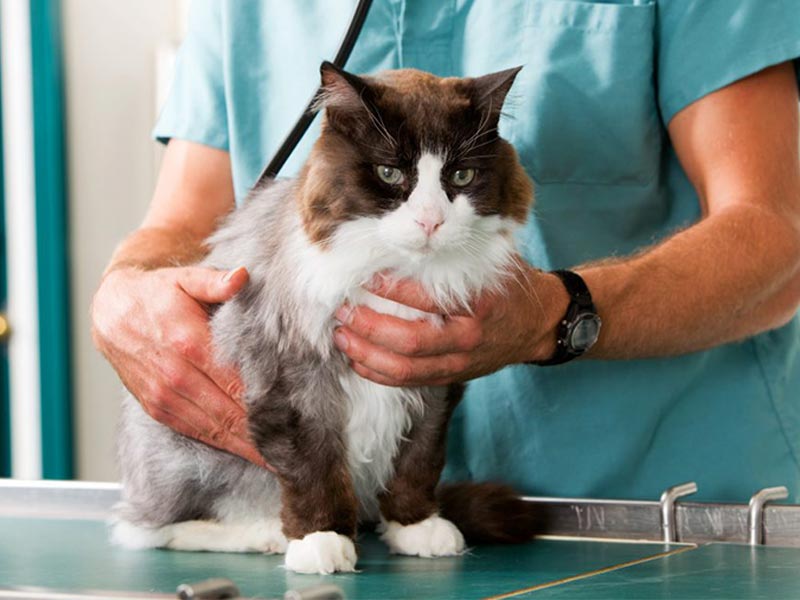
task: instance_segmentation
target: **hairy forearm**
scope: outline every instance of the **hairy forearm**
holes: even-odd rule
[[[586,280],[603,321],[602,335],[588,356],[606,359],[647,357],[680,354],[700,350],[746,337],[777,326],[789,319],[796,309],[800,291],[800,235],[792,223],[783,217],[752,206],[736,206],[706,218],[655,247],[630,258],[590,264],[576,269]]]
[[[149,270],[158,268],[192,264],[201,259],[207,251],[203,238],[189,231],[177,228],[157,227],[142,227],[135,231],[119,244],[115,251],[105,272],[108,273],[117,269],[131,267]]]

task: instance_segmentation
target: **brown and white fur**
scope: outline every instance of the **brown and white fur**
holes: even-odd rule
[[[460,554],[466,546],[461,530],[445,516],[459,515],[459,525],[475,539],[514,540],[525,534],[512,493],[505,489],[474,486],[471,495],[435,491],[444,461],[447,422],[462,394],[462,385],[400,389],[375,384],[356,375],[332,343],[333,312],[346,301],[407,319],[441,319],[369,294],[363,287],[378,272],[417,279],[443,308],[466,304],[481,290],[496,287],[509,275],[515,251],[512,232],[526,219],[533,191],[512,147],[496,134],[500,110],[518,68],[474,79],[440,78],[414,70],[389,71],[374,77],[357,77],[324,63],[322,68],[324,119],[322,133],[299,177],[258,186],[209,241],[211,251],[204,264],[223,269],[246,265],[251,282],[235,299],[217,308],[211,321],[218,360],[236,365],[242,371],[252,437],[275,474],[180,435],[149,418],[133,397],[126,398],[119,442],[124,497],[111,538],[124,546],[220,551],[285,553],[286,568],[300,572],[354,571],[356,561],[355,538],[358,520],[381,521],[382,537],[393,552],[430,557]],[[377,165],[388,165],[401,170],[403,180],[391,185],[377,177]],[[481,523],[492,502],[503,511],[506,527]],[[475,169],[474,180],[461,188],[451,181],[455,170]]]

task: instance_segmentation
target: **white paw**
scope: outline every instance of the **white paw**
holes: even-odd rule
[[[168,543],[170,534],[167,528],[150,528],[143,526],[136,525],[124,520],[118,520],[112,524],[110,539],[111,543],[125,548],[137,550],[144,549],[162,547]]]
[[[322,531],[309,534],[299,540],[291,540],[286,551],[285,560],[285,567],[289,570],[300,573],[309,573],[328,574],[336,572],[354,572],[357,558],[355,547],[351,539],[331,531]]]
[[[280,519],[256,520],[249,523],[222,523],[214,521],[185,521],[168,526],[171,536],[167,546],[173,550],[232,552],[246,552],[281,553],[286,550],[287,541],[282,532]]]
[[[286,552],[288,541],[282,531],[282,523],[280,519],[267,519],[258,521],[244,531],[242,537],[246,539],[246,543],[252,550],[268,554],[281,554]]]
[[[383,522],[381,539],[386,543],[392,553],[425,557],[455,556],[464,552],[465,546],[463,535],[453,523],[436,515],[434,515],[424,520],[414,524],[404,526],[395,521]]]

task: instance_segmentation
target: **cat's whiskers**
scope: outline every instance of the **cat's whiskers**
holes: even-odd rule
[[[466,155],[473,151],[496,142],[496,138],[492,138],[481,142],[479,144],[477,139],[475,142],[461,151],[460,156]]]
[[[497,131],[497,127],[496,126],[487,130],[483,129],[489,124],[491,117],[491,111],[487,111],[483,114],[476,131],[472,136],[460,144],[457,148],[457,152],[468,151],[477,140],[484,136]]]
[[[483,142],[480,141],[484,136],[493,133],[493,131],[487,131],[485,133],[475,136],[463,144],[456,148],[455,153],[458,156],[462,156],[468,153],[477,147],[481,147],[483,145],[494,142],[497,138],[493,137]]]
[[[382,117],[380,114],[376,115],[370,108],[364,100],[363,95],[359,95],[359,99],[365,110],[371,123],[373,124],[378,132],[391,147],[396,149],[398,147],[398,143],[390,133],[386,127]]]
[[[369,144],[366,141],[362,140],[358,142],[360,147],[370,150],[374,152],[373,158],[380,163],[384,162],[391,163],[396,159],[396,153],[390,152],[383,148]]]
[[[487,129],[483,129],[487,123],[483,120],[481,124],[474,134],[461,143],[459,147],[463,148],[468,146],[473,143],[477,140],[485,136],[497,131],[497,126]]]
[[[497,158],[498,155],[494,154],[484,154],[482,155],[469,155],[462,157],[462,160],[471,160],[489,158]]]
[[[531,285],[530,274],[523,268],[521,263],[517,260],[513,260],[509,266],[511,267],[511,278],[522,290],[525,295],[531,302],[535,301],[539,308],[543,315],[545,311],[544,306],[539,295],[536,291],[535,286]]]

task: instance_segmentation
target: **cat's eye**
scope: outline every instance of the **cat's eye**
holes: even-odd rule
[[[464,169],[459,169],[453,172],[450,178],[450,182],[457,187],[463,187],[469,185],[474,179],[476,172],[474,168],[466,168]]]
[[[402,171],[398,168],[385,165],[376,165],[375,170],[376,174],[380,180],[389,185],[400,185],[404,180],[404,176]]]

